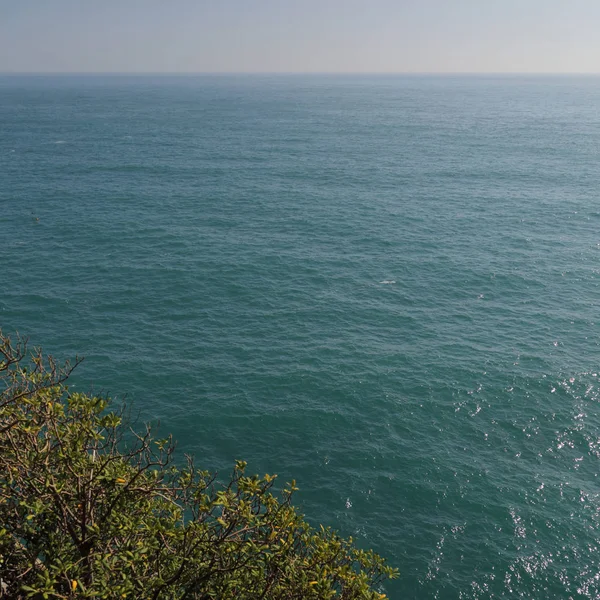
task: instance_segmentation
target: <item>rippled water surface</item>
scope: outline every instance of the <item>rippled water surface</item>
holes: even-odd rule
[[[227,472],[235,458],[248,459],[251,469],[297,479],[301,490],[296,500],[312,521],[330,524],[390,558],[402,577],[385,589],[391,598],[600,598],[599,565],[600,349],[598,345],[600,286],[600,78],[234,76],[230,77],[0,77],[0,326],[6,331],[21,331],[59,357],[86,356],[74,380],[78,387],[130,398],[144,419],[158,420],[200,464]]]

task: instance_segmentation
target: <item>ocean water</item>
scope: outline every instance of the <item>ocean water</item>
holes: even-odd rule
[[[20,332],[58,357],[86,356],[73,377],[74,386],[131,401],[142,420],[158,421],[200,465],[227,473],[236,458],[247,459],[251,472],[278,472],[282,480],[298,480],[297,503],[313,523],[323,522],[386,556],[402,572],[399,580],[384,587],[390,598],[599,598],[600,452],[600,77],[234,76],[162,77],[13,77],[0,77],[0,328]]]

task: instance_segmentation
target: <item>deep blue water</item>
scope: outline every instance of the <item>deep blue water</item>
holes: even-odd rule
[[[76,387],[128,398],[144,420],[158,421],[200,465],[226,473],[236,458],[246,459],[252,472],[277,472],[284,481],[295,476],[301,489],[296,501],[312,522],[329,524],[388,557],[402,571],[399,581],[384,588],[391,598],[600,598],[599,524],[600,374],[600,78],[555,77],[207,76],[199,77],[0,77],[0,326],[6,332],[19,331],[60,358],[86,356],[73,379]]]

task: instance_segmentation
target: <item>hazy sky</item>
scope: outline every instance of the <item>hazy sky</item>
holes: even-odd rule
[[[0,72],[391,72],[600,72],[600,0],[171,0],[0,0]]]

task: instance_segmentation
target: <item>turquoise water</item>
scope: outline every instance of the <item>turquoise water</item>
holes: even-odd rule
[[[385,588],[391,598],[600,598],[598,547],[600,427],[598,326],[600,297],[600,78],[478,77],[207,76],[203,77],[0,77],[0,327],[20,331],[58,357],[86,356],[73,379],[76,387],[128,398],[144,420],[159,421],[201,465],[226,473],[236,457],[248,460],[251,470],[296,478],[301,489],[296,501],[313,522],[327,523],[387,556],[401,571],[401,579]]]

